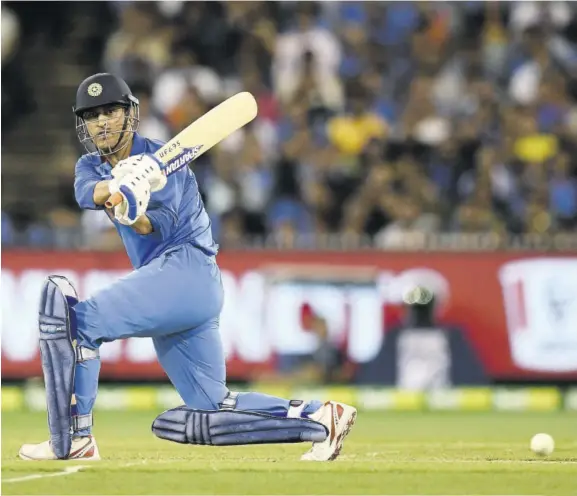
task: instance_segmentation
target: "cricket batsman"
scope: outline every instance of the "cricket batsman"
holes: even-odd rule
[[[71,282],[59,275],[48,276],[41,290],[39,317],[39,344],[46,391],[50,440],[37,444],[24,444],[18,455],[25,460],[100,460],[96,439],[92,433],[94,404],[97,396],[100,367],[99,348],[102,343],[128,338],[152,338],[159,362],[184,402],[183,406],[162,412],[152,423],[152,432],[159,438],[179,443],[219,446],[306,442],[313,444],[301,460],[332,461],[339,455],[344,440],[356,418],[356,409],[343,403],[283,399],[259,393],[230,391],[226,384],[225,359],[219,333],[219,319],[224,297],[219,268],[215,259],[218,248],[212,237],[209,218],[205,210],[193,172],[187,166],[167,177],[161,172],[160,163],[153,155],[164,144],[138,135],[139,103],[123,80],[113,74],[101,73],[87,78],[78,87],[74,108],[77,136],[88,152],[79,159],[75,168],[75,196],[81,208],[101,210],[110,218],[122,240],[134,269],[131,273],[87,299],[80,301]],[[115,193],[122,194],[122,203],[107,209],[104,203]]]

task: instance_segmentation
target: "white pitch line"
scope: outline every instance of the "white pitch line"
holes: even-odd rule
[[[8,483],[21,482],[38,479],[50,477],[54,477],[70,475],[88,467],[82,466],[78,466],[71,466],[66,468],[61,472],[42,474],[32,474],[27,476],[8,479],[2,479],[2,483]]]
[[[5,483],[23,482],[31,480],[39,479],[47,477],[54,477],[70,475],[79,472],[80,470],[93,468],[93,465],[89,466],[82,466],[72,466],[68,467],[61,472],[44,474],[33,474],[26,476],[9,479],[2,479],[2,483],[7,482]],[[121,466],[124,467],[129,467],[146,464],[149,462],[146,460],[140,460],[142,461],[126,463]]]

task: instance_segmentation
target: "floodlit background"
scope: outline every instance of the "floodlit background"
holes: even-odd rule
[[[245,90],[254,93],[260,106],[257,120],[193,163],[220,252],[227,301],[221,322],[231,380],[259,384],[267,391],[298,391],[320,384],[345,386],[331,392],[371,409],[476,408],[577,408],[576,394],[564,388],[577,382],[577,22],[574,4],[563,2],[55,2],[9,2],[2,2],[2,380],[40,378],[35,311],[41,282],[50,271],[69,274],[85,297],[131,269],[113,226],[102,212],[80,211],[73,196],[73,165],[84,151],[76,139],[72,109],[77,85],[91,73],[107,71],[125,78],[140,101],[140,132],[147,137],[167,140],[229,95]],[[106,406],[165,405],[178,401],[165,383],[148,339],[103,345],[103,392],[97,403]],[[42,388],[29,381],[26,389],[3,387],[3,408],[42,408]],[[150,389],[107,397],[107,384],[130,381],[153,383]],[[477,389],[506,384],[556,386],[545,390]],[[445,390],[449,396],[430,396]]]

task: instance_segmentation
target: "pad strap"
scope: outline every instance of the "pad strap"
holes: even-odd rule
[[[93,426],[93,417],[91,413],[84,415],[77,415],[72,417],[72,423],[74,432],[77,432],[81,430],[89,428]]]
[[[77,358],[77,362],[82,362],[93,359],[99,359],[100,357],[98,348],[95,350],[77,345],[76,350]]]
[[[237,392],[229,391],[227,395],[219,406],[221,410],[234,410],[236,407],[239,395],[239,393]]]
[[[306,404],[303,400],[291,400],[289,403],[289,408],[287,412],[287,417],[292,418],[300,418]]]

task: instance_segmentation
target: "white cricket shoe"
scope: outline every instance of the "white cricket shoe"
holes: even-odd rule
[[[100,460],[99,451],[94,436],[77,437],[72,439],[72,444],[70,454],[68,460],[96,461]],[[39,444],[25,444],[20,448],[19,457],[24,460],[32,461],[58,460],[51,447],[49,440]]]
[[[308,452],[301,456],[301,460],[306,461],[331,461],[336,459],[340,453],[344,439],[350,431],[356,419],[357,411],[354,407],[341,403],[331,401],[327,402],[308,418],[320,422],[328,428],[329,433],[326,439],[321,442],[315,442],[312,447]]]

